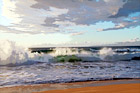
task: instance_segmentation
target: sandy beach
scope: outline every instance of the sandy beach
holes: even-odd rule
[[[140,84],[121,84],[117,85],[109,85],[105,86],[91,87],[76,88],[70,89],[56,90],[49,91],[37,92],[35,93],[140,93]]]
[[[0,88],[0,93],[140,93],[140,79],[135,79],[133,80],[117,80],[101,81],[95,81],[83,82],[67,83],[50,84],[38,84],[34,85],[18,86],[8,87]]]

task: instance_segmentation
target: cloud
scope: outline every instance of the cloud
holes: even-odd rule
[[[135,39],[131,39],[124,42],[135,42],[140,41],[140,39],[138,38],[133,38]]]
[[[140,38],[136,38],[128,40],[122,42],[118,42],[114,44],[108,44],[111,45],[124,46],[140,46]]]
[[[10,19],[14,22],[15,22],[19,23],[21,20],[20,16],[22,16],[22,14],[19,14],[15,13],[16,11],[17,6],[16,5],[17,1],[5,0],[3,0],[2,12],[2,16],[4,16]]]
[[[9,33],[11,29],[12,30],[19,31],[18,33],[23,32],[35,34],[33,33],[48,33],[57,32],[57,28],[55,28],[51,26],[48,25],[52,25],[51,21],[51,19],[49,23],[48,21],[50,17],[51,18],[55,18],[59,16],[60,15],[64,14],[68,12],[68,9],[60,9],[53,7],[48,7],[48,10],[40,9],[36,9],[29,7],[36,3],[36,1],[32,0],[28,1],[30,0],[23,0],[25,1],[19,0],[3,0],[2,13],[2,15],[10,19],[11,21],[11,25],[6,28],[9,29]],[[44,23],[47,25],[45,27]],[[45,19],[46,20],[47,22],[45,23]],[[11,33],[15,33],[13,32],[15,31],[11,32]],[[46,19],[47,18],[48,18],[47,21]],[[52,19],[54,20],[56,19]],[[46,24],[47,23],[49,24]]]
[[[98,29],[96,30],[98,31],[104,31],[104,29],[100,29],[102,28]]]
[[[124,22],[116,24],[114,27],[110,28],[102,29],[98,31],[109,31],[121,29],[133,27],[139,26],[140,22],[138,21],[135,21],[131,22]]]
[[[87,25],[85,26],[95,25],[99,22],[108,22],[110,21],[115,24],[115,26],[111,28],[107,28],[105,29],[101,28],[100,31],[104,31],[115,30],[132,27],[140,25],[139,24],[140,19],[139,16],[131,17],[128,16],[131,14],[140,11],[139,0],[98,0],[98,2],[95,0],[3,0],[2,13],[2,15],[8,18],[12,21],[10,23],[11,25],[3,27],[0,27],[0,29],[6,32],[17,33],[19,34],[22,33],[36,34],[41,33],[56,33],[60,32],[61,33],[65,33],[69,34],[67,28],[72,26],[76,26]],[[73,30],[70,34],[73,33],[77,33],[79,32]],[[123,20],[127,18],[133,21],[125,20]]]
[[[132,13],[139,12],[140,12],[140,0],[127,0],[127,4],[126,2],[122,7],[122,9],[121,7],[116,15],[111,15],[110,18],[116,18],[124,16],[127,16]],[[109,0],[107,0],[107,1],[108,1]]]
[[[103,0],[106,2],[110,2],[112,0]]]
[[[70,34],[73,36],[81,35],[85,33],[85,30],[84,32],[79,32]]]

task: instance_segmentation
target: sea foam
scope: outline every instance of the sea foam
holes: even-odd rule
[[[94,52],[89,49],[90,50],[85,50],[81,48],[54,48],[52,52],[48,53],[40,53],[34,52],[36,53],[31,53],[31,51],[27,48],[22,47],[18,45],[14,42],[6,40],[1,40],[0,43],[0,65],[15,64],[31,63],[42,62],[51,62],[51,58],[52,59],[57,56],[62,55],[74,55],[82,59],[81,62],[87,61],[86,62],[103,61],[115,61],[130,60],[134,57],[140,57],[140,53],[134,52],[130,53],[124,52],[125,53],[120,53],[114,52],[117,50],[110,48],[103,48],[95,52]]]

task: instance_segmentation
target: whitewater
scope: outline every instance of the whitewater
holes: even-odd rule
[[[12,86],[23,85],[35,84],[46,83],[57,83],[74,82],[79,81],[98,80],[102,80],[118,78],[140,78],[140,60],[134,60],[135,57],[140,57],[140,47],[131,48],[131,47],[124,48],[118,47],[120,48],[103,47],[100,49],[95,49],[94,47],[86,48],[87,49],[81,48],[67,48],[61,47],[53,48],[51,52],[47,53],[43,52],[32,52],[32,50],[16,45],[16,43],[11,41],[5,40],[7,41],[0,41],[0,87]],[[65,60],[65,56],[66,57],[72,56],[81,59],[75,62],[58,62],[57,58],[59,56]]]

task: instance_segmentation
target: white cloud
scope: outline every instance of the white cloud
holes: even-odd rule
[[[118,46],[140,46],[140,39],[138,38],[132,38],[134,39],[126,40],[121,42],[117,42],[113,44],[109,44],[107,45]]]
[[[23,32],[30,33],[32,32],[33,34],[38,32],[42,33],[43,32],[48,33],[53,32],[57,32],[57,28],[44,26],[41,24],[45,24],[44,20],[45,21],[47,17],[54,18],[58,17],[59,15],[66,14],[68,11],[68,9],[61,9],[53,7],[49,7],[48,5],[48,10],[42,9],[38,9],[30,7],[37,2],[33,0],[23,0],[25,1],[19,0],[3,0],[2,13],[3,16],[9,18],[11,21],[11,25],[7,28],[11,29],[16,30]]]
[[[17,5],[16,7],[16,4],[18,2],[14,1],[8,0],[3,0],[2,12],[2,16],[4,16],[8,18],[17,23],[18,23],[22,20],[21,19],[20,17],[23,15],[21,14],[14,13],[16,12]]]
[[[125,24],[121,23],[120,24],[115,26],[115,28],[120,28],[125,27]]]
[[[138,38],[133,38],[135,39],[131,39],[124,42],[135,42],[140,41],[140,39]]]
[[[103,31],[103,29],[97,29],[97,31]]]
[[[80,35],[85,33],[87,31],[82,31],[84,32],[77,32],[70,34],[73,36],[75,36]]]

